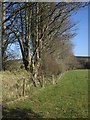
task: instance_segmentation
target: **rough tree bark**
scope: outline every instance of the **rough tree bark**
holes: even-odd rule
[[[25,18],[26,28],[24,29],[26,29],[25,42],[24,53],[26,54],[25,57],[26,57],[25,64],[25,68],[26,70],[30,69],[31,60],[30,53],[30,33],[31,35],[30,30],[30,12],[28,7],[28,3],[26,3],[25,14]]]
[[[6,46],[5,48],[6,39],[5,34],[6,24],[5,23],[3,24],[2,25],[2,69],[5,70],[6,56]],[[2,23],[3,23],[6,18],[5,15],[6,13],[4,9],[5,9],[5,3],[2,3]]]
[[[40,11],[41,4],[40,3],[36,3],[36,7],[35,5],[36,8],[35,7],[34,12],[35,10],[36,9],[36,13],[34,13],[36,19],[36,23],[35,27],[36,31],[34,31],[34,33],[32,37],[32,40],[33,44],[32,44],[34,49],[33,50],[33,55],[31,64],[32,72],[32,76],[33,74],[32,78],[35,86],[38,86],[38,82],[41,86],[41,83],[39,79],[39,71],[41,62],[41,58],[42,44],[42,38],[41,40],[42,36],[42,30],[41,19],[42,15],[40,14],[41,10]],[[32,29],[31,31],[33,31]],[[32,24],[33,26],[33,23]]]
[[[0,70],[2,70],[2,27],[0,29]],[[1,15],[0,20],[0,26],[2,26],[2,6],[2,2],[0,2],[0,17]]]

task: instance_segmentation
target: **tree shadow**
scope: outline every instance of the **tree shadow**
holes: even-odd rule
[[[19,108],[18,107],[14,109],[10,109],[6,107],[3,107],[2,112],[3,117],[2,120],[8,119],[15,120],[31,120],[31,119],[35,120],[39,120],[43,118],[42,116],[37,113],[36,113],[30,109],[25,109],[27,108],[23,109]]]

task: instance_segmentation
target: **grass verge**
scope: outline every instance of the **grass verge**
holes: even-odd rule
[[[19,101],[8,105],[3,108],[3,113],[4,117],[12,117],[17,118],[17,117],[21,118],[23,117],[34,118],[38,119],[39,118],[87,118],[88,116],[88,70],[77,70],[75,71],[70,71],[65,74],[61,79],[59,79],[57,84],[55,85],[51,85],[45,88],[40,89],[42,90],[38,90],[37,89],[36,94],[32,93],[32,96],[24,100]]]

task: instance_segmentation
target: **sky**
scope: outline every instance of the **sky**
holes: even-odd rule
[[[77,36],[75,38],[74,37],[72,41],[74,45],[73,52],[75,56],[88,56],[88,7],[84,8],[78,11],[77,14],[76,14],[73,16],[72,17],[73,20],[77,22],[78,20],[79,22],[77,26],[78,30],[75,32],[77,32]]]

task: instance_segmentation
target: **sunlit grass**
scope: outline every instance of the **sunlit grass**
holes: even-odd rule
[[[14,109],[18,107],[18,108],[23,109],[32,109],[33,111],[46,118],[87,118],[88,116],[88,70],[77,70],[75,71],[70,71],[65,74],[61,79],[59,79],[57,84],[55,85],[51,85],[45,88],[40,89],[42,90],[37,90],[36,94],[32,94],[32,96],[25,100],[23,100],[19,102],[15,102],[14,104],[11,104],[7,107],[10,109]],[[28,112],[29,117],[30,117],[30,113]]]

